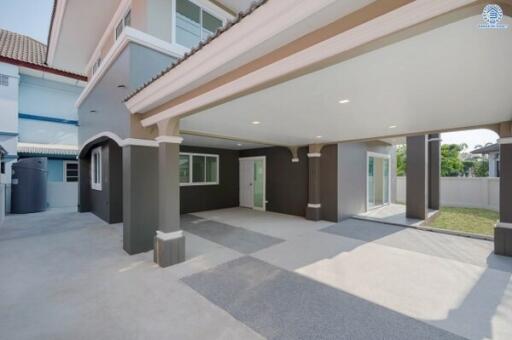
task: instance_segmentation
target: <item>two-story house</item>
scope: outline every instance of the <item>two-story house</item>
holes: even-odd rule
[[[237,206],[334,221],[392,202],[392,142],[396,138],[406,139],[408,163],[406,215],[411,218],[425,219],[429,209],[439,209],[439,132],[482,126],[501,133],[500,221],[495,234],[496,253],[512,255],[512,174],[512,141],[512,100],[506,89],[512,72],[510,39],[512,30],[481,30],[483,2],[472,0],[429,1],[301,0],[237,1],[243,8],[230,7],[235,1],[178,0],[56,1],[49,41],[48,64],[88,74],[90,81],[77,101],[79,115],[80,211],[91,211],[109,222],[123,222],[123,247],[129,254],[155,249],[155,259],[162,267],[184,260],[185,237],[180,227],[180,213]],[[504,12],[503,22],[510,25],[510,1],[498,1]]]
[[[46,48],[44,44],[29,37],[5,30],[0,29],[0,142],[7,151],[0,180],[5,186],[5,197],[6,211],[10,212],[11,182],[11,167],[18,159],[32,157],[44,157],[48,159],[48,191],[47,202],[49,207],[75,206],[77,200],[78,178],[77,168],[78,140],[78,114],[74,104],[82,90],[86,80],[86,76],[50,67],[45,64]]]

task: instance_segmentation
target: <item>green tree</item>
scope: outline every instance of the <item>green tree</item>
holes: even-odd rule
[[[397,176],[405,176],[406,174],[406,146],[404,145],[399,145],[396,150],[397,166]]]
[[[489,173],[489,165],[487,161],[485,160],[479,160],[474,162],[474,167],[473,165],[474,171],[474,175],[477,177],[488,177]]]
[[[460,152],[466,147],[462,143],[461,145],[453,144],[445,144],[441,146],[441,176],[446,177],[454,177],[459,176],[464,174],[464,165],[460,157]]]

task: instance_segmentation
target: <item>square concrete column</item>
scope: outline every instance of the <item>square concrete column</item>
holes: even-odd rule
[[[181,262],[185,260],[185,238],[183,232],[180,228],[180,194],[179,171],[179,148],[182,138],[173,136],[162,136],[157,138],[158,144],[158,218],[158,229],[155,238],[154,260],[162,267],[166,267]]]
[[[424,134],[419,136],[415,136],[407,137],[407,157],[406,180],[406,214],[407,218],[421,219],[422,220],[426,219],[428,211],[428,183],[427,179],[428,175],[427,137]]]
[[[440,182],[441,166],[440,155],[441,151],[440,147],[441,143],[440,134],[430,134],[428,137],[428,209],[439,210],[440,206]]]
[[[495,253],[499,255],[512,256],[512,137],[500,139],[500,190],[500,220],[495,229],[494,239],[495,245]]]
[[[320,162],[321,152],[311,152],[307,154],[308,158],[309,181],[308,182],[308,202],[306,210],[306,219],[316,221],[320,219],[321,212],[320,189]]]
[[[148,251],[154,248],[154,238],[158,224],[158,144],[153,141],[154,146],[130,145],[123,146],[123,179],[123,249],[130,254],[134,254]]]

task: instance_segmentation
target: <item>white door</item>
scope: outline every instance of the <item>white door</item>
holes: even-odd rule
[[[265,210],[266,205],[265,184],[265,174],[266,170],[265,161],[265,157],[253,157],[249,158],[240,158],[240,163],[239,165],[240,173],[239,177],[240,181],[240,206],[261,210]]]
[[[253,170],[254,172],[253,160],[249,159],[240,159],[239,170],[240,168],[240,177],[239,175],[240,183],[240,206],[243,207],[253,208]]]

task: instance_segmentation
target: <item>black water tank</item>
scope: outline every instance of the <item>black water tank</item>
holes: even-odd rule
[[[38,212],[45,211],[47,207],[47,158],[29,158],[22,159],[12,165],[12,181],[11,204],[11,212],[19,214]]]

